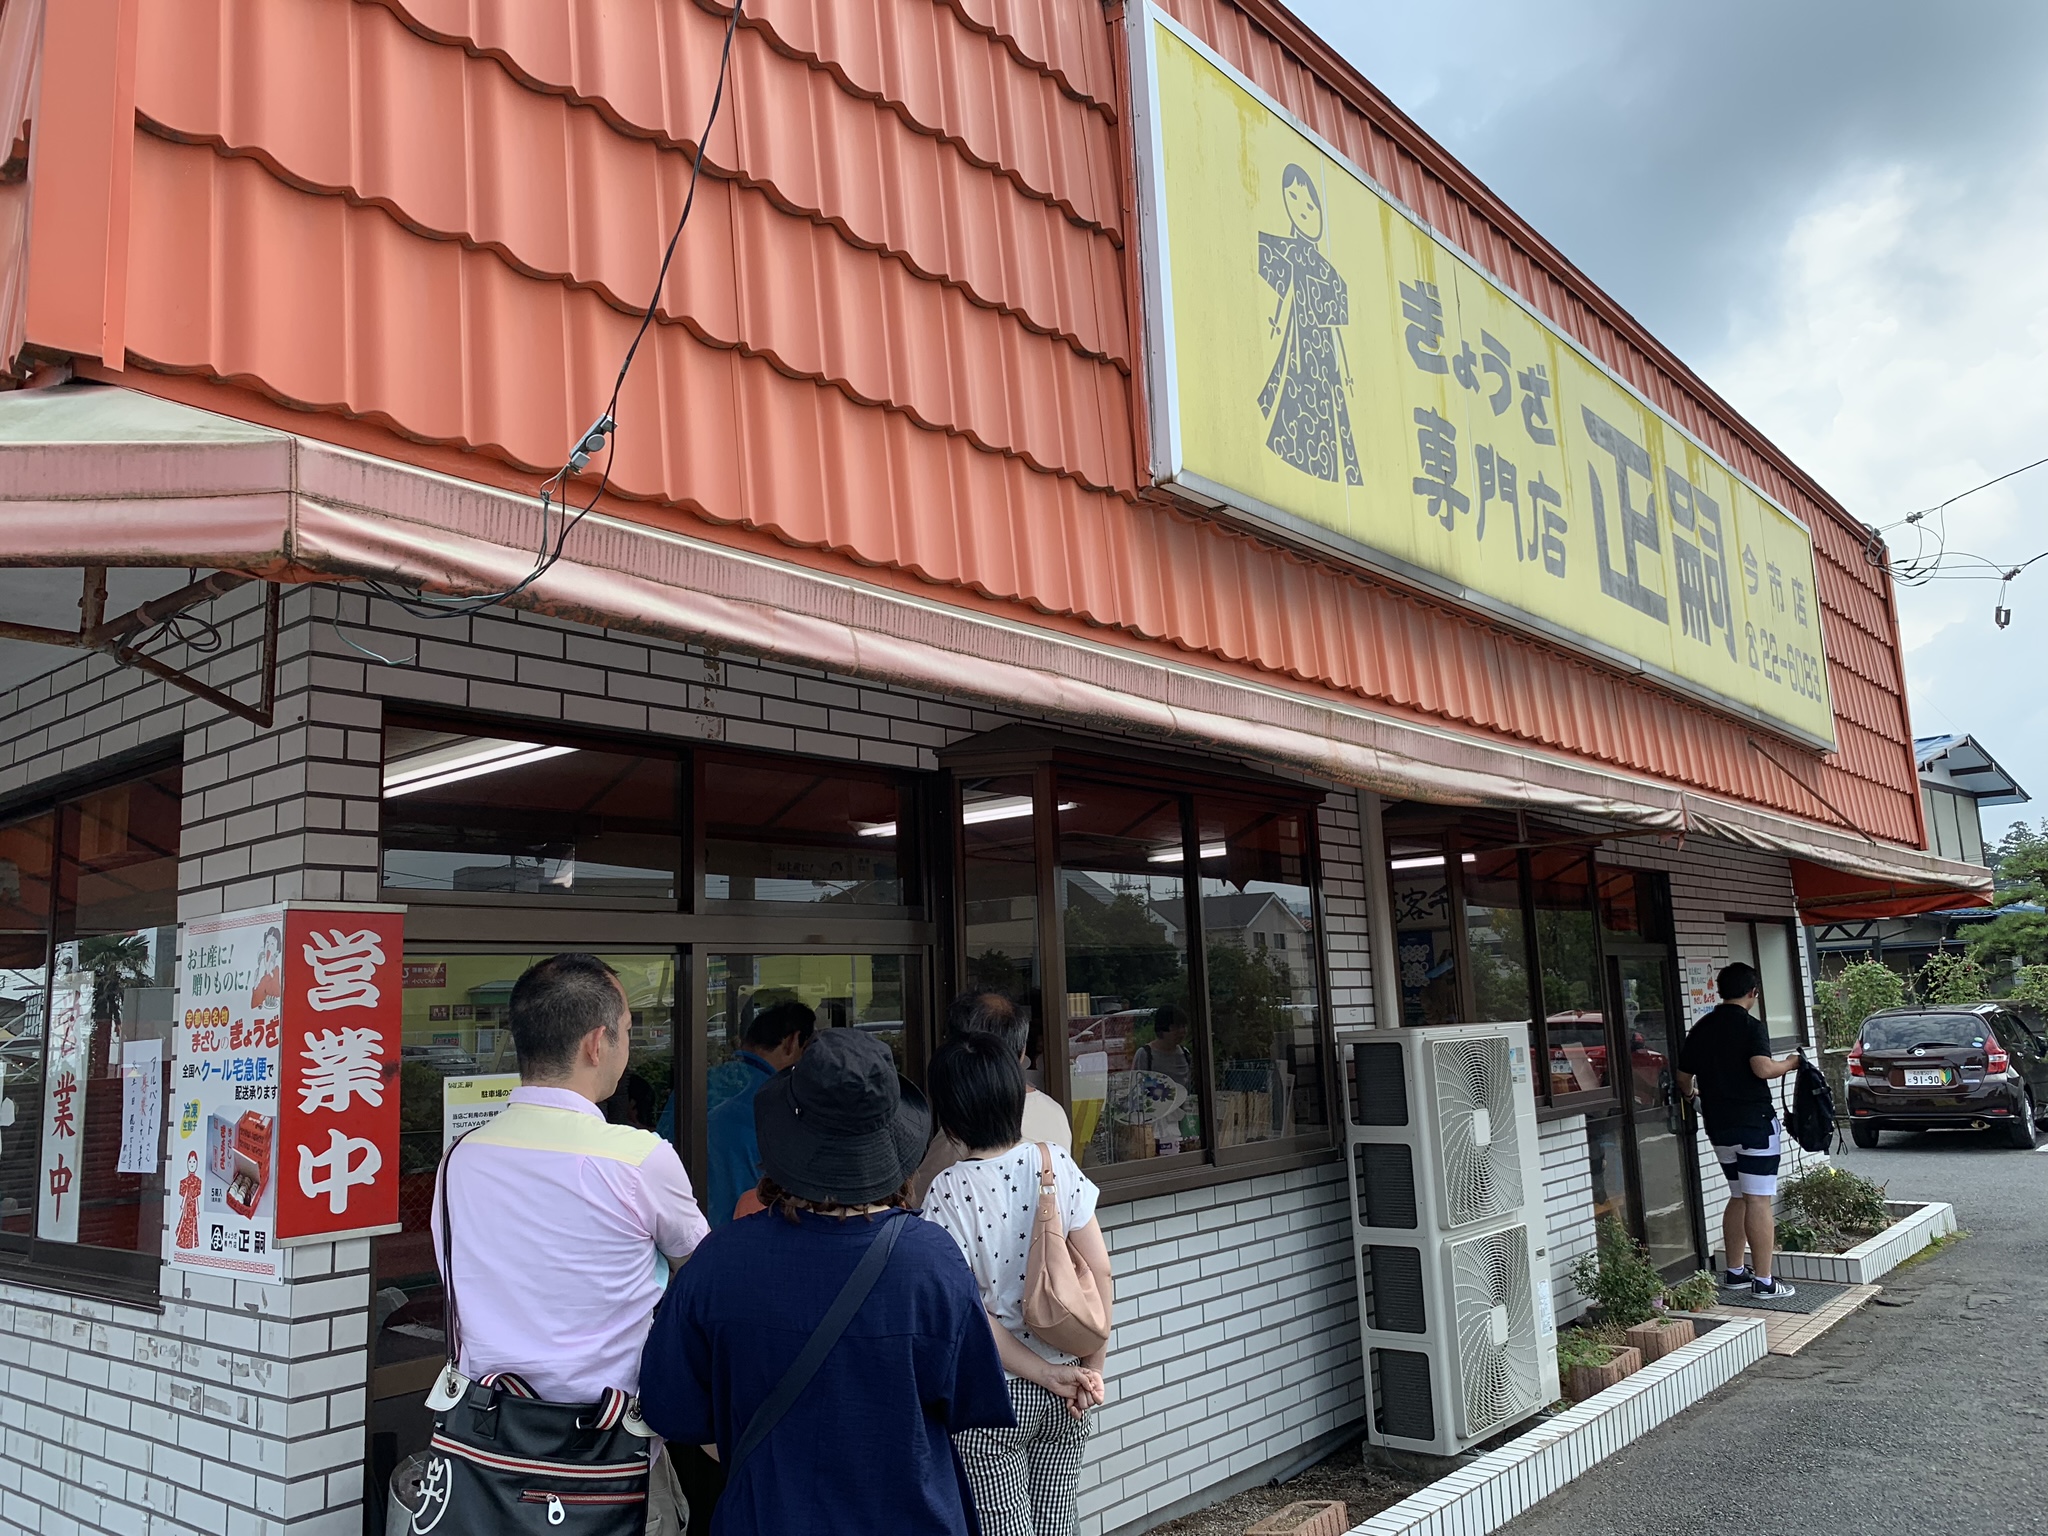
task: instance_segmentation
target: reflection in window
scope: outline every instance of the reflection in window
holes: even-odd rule
[[[1467,949],[1472,972],[1475,1022],[1530,1021],[1531,996],[1518,854],[1511,850],[1488,850],[1464,856],[1462,871]]]
[[[675,900],[681,847],[678,831],[678,766],[671,758],[476,735],[393,722],[386,726],[383,773],[383,882],[394,890]]]
[[[1628,1214],[1627,1184],[1622,1151],[1622,1121],[1617,1115],[1609,1118],[1589,1120],[1587,1130],[1594,1213],[1596,1220],[1612,1217],[1626,1223]]]
[[[0,828],[0,1105],[0,1231],[27,1236],[34,1223],[43,1097],[42,1055],[47,992],[52,879],[56,817],[47,814]]]
[[[1039,945],[1033,781],[1027,774],[1007,777],[969,780],[962,785],[959,812],[963,858],[961,900],[964,968],[969,986],[1002,991],[1020,999],[1034,999],[1039,985]]]
[[[1275,810],[1246,803],[1197,797],[1196,809],[1205,972],[1216,1073],[1215,1118],[1217,1146],[1227,1147],[1291,1136],[1300,1130],[1329,1124],[1323,1096],[1320,995],[1316,971],[1319,940],[1315,925],[1307,812],[1298,808]]]
[[[702,766],[702,810],[705,832],[705,895],[707,900],[797,902],[899,907],[907,902],[900,849],[908,843],[903,831],[908,796],[893,784],[822,767],[784,767],[711,759]]]
[[[1185,845],[1179,797],[1064,778],[1060,783],[1058,885],[1066,961],[1063,982],[1075,1142],[1083,1166],[1105,1166],[1200,1150],[1205,1144],[1198,1055],[1188,989]]]
[[[1751,964],[1760,974],[1760,995],[1755,1011],[1766,1025],[1773,1052],[1782,1054],[1798,1047],[1801,1041],[1803,981],[1790,925],[1775,921],[1729,920],[1727,927],[1730,960]]]
[[[1546,1031],[1551,1096],[1597,1091],[1610,1082],[1600,943],[1590,899],[1591,862],[1583,849],[1538,849],[1530,853],[1531,884]]]
[[[910,957],[899,954],[712,954],[706,957],[707,1096],[713,1107],[747,1079],[733,1065],[749,1024],[761,1011],[791,999],[813,1010],[817,1029],[852,1026],[881,1040],[891,1048],[901,1072],[907,1063],[906,1049],[917,1000],[912,993],[914,973]]]
[[[1440,839],[1389,836],[1388,851],[1400,985],[1402,1023],[1410,1025],[1431,1025],[1464,1022],[1456,958],[1455,936],[1444,846]]]

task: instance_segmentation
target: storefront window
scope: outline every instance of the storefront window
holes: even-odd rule
[[[1065,954],[1063,985],[1076,1148],[1083,1166],[1115,1165],[1199,1151],[1206,1145],[1201,1086],[1201,1050],[1189,997],[1186,843],[1179,796],[1062,777],[1060,783],[1058,880]]]
[[[673,758],[392,721],[386,725],[383,776],[383,884],[395,894],[446,893],[556,900],[575,898],[673,902],[678,896],[682,849],[678,765]]]
[[[712,758],[701,764],[700,789],[704,830],[704,894],[707,902],[750,901],[898,907],[910,902],[901,850],[908,845],[908,793],[891,782],[803,764],[777,766]]]
[[[1600,941],[1590,897],[1591,864],[1584,849],[1541,849],[1530,852],[1532,910],[1536,932],[1544,1031],[1543,1048],[1552,1100],[1606,1089],[1611,1082]]]
[[[1389,835],[1388,849],[1403,1024],[1432,1025],[1465,1021],[1458,966],[1450,880],[1444,839]]]
[[[1792,925],[1778,920],[1728,919],[1727,930],[1730,960],[1752,964],[1759,973],[1761,989],[1756,1011],[1766,1024],[1773,1051],[1781,1054],[1799,1047],[1804,1040],[1804,988]]]
[[[1220,1148],[1271,1141],[1329,1125],[1324,1094],[1322,1010],[1317,975],[1319,944],[1312,885],[1307,812],[1199,796],[1195,799],[1206,988],[1216,1068],[1216,1144]]]
[[[962,860],[961,891],[963,968],[968,986],[998,990],[1027,1001],[1035,999],[1039,988],[1040,940],[1038,918],[1036,838],[1032,779],[1031,775],[970,779],[960,786],[959,814]]]
[[[124,1281],[153,1284],[160,1247],[163,1203],[161,1117],[152,1125],[124,1114],[124,1074],[153,1084],[159,1106],[169,1098],[169,1042],[176,984],[178,856],[182,822],[179,771],[174,768],[72,798],[49,812],[0,828],[0,1103],[0,1230],[9,1251],[45,1264]]]
[[[43,1042],[47,993],[56,816],[50,813],[0,828],[0,1107],[0,1215],[0,1232],[21,1237],[23,1247],[34,1224],[43,1096]]]
[[[1486,850],[1461,859],[1464,903],[1464,925],[1472,975],[1474,1022],[1528,1021],[1532,1015],[1527,940],[1519,856],[1515,851]]]
[[[706,1113],[748,1080],[734,1069],[734,1060],[744,1043],[748,1026],[764,1010],[784,1001],[798,1001],[814,1013],[816,1028],[852,1027],[874,1036],[890,1046],[900,1072],[909,1067],[909,1043],[915,1004],[912,957],[900,954],[710,954],[705,963],[707,1061]]]

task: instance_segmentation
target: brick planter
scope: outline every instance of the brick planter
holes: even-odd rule
[[[1695,1327],[1689,1319],[1673,1318],[1646,1322],[1629,1328],[1624,1332],[1628,1343],[1639,1350],[1644,1364],[1653,1362],[1695,1339]]]
[[[1572,1366],[1567,1377],[1565,1394],[1575,1402],[1582,1402],[1619,1383],[1638,1370],[1644,1362],[1639,1348],[1629,1346],[1617,1349],[1606,1364],[1599,1366]]]
[[[1340,1501],[1300,1501],[1289,1505],[1247,1528],[1245,1536],[1343,1536],[1349,1528],[1347,1505]]]
[[[1953,1207],[1947,1202],[1885,1202],[1894,1224],[1840,1255],[1782,1251],[1774,1257],[1774,1273],[1793,1280],[1810,1280],[1855,1285],[1872,1283],[1941,1236],[1957,1230]]]

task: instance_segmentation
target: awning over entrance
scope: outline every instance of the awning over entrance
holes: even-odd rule
[[[1791,860],[1796,896],[1803,921],[1810,925],[1903,917],[1991,906],[1990,873],[1985,870],[1983,889],[1960,894],[1954,885],[1913,878],[1903,869],[1888,878],[1874,872],[1855,872],[1796,858]]]
[[[563,558],[521,595],[521,603],[560,617],[734,649],[1086,725],[1093,722],[1192,748],[1281,765],[1397,798],[1535,810],[1600,819],[1622,832],[1714,837],[1777,852],[1839,880],[1809,921],[1860,898],[1926,894],[1930,908],[1988,903],[1990,871],[1817,824],[1495,739],[1365,709],[1338,699],[1209,669],[1170,655],[1021,623],[596,513],[575,529]],[[0,395],[0,564],[52,567],[199,565],[285,583],[375,577],[451,592],[500,590],[531,574],[534,499],[125,390],[78,386]]]

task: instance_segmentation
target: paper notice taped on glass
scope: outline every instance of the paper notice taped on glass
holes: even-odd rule
[[[122,1131],[117,1169],[120,1173],[149,1174],[161,1171],[162,1164],[163,1098],[163,1042],[155,1039],[130,1039],[124,1043],[121,1061],[123,1092]]]

